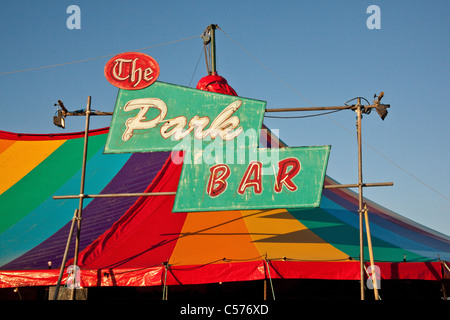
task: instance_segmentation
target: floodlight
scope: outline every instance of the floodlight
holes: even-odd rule
[[[53,105],[58,107],[57,115],[53,117],[53,122],[55,126],[65,129],[65,117],[67,112],[68,114],[68,111],[61,100],[59,100]]]
[[[384,120],[388,114],[387,107],[389,107],[389,105],[384,105],[380,104],[380,102],[384,95],[384,91],[383,93],[382,91],[378,97],[377,96],[375,93],[374,98],[379,98],[376,100],[374,100],[374,105],[375,103],[377,113],[378,113],[382,120]]]
[[[59,127],[64,129],[65,127],[65,118],[62,110],[58,110],[56,116],[53,116],[53,122],[55,126]]]
[[[381,105],[376,107],[377,113],[378,113],[382,120],[384,120],[388,113],[388,112],[385,105]]]

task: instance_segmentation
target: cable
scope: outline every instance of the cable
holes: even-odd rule
[[[188,87],[190,87],[193,79],[197,70],[199,63],[203,54],[203,48],[199,57],[195,68],[189,83]]]
[[[218,26],[216,27],[223,32],[228,38],[238,46],[249,56],[268,71],[279,80],[282,82],[294,92],[312,105],[316,106],[304,96],[293,88],[287,82],[282,79],[269,68],[266,66],[264,64],[251,54],[243,47],[238,43],[234,40]]]
[[[450,269],[447,265],[445,261],[441,261],[448,271],[450,272]]]
[[[428,188],[446,200],[450,202],[450,198],[449,198],[432,187],[411,173],[405,169],[399,166],[397,163],[390,159],[375,148],[364,142],[364,144],[370,148],[377,153],[386,160],[388,161],[402,171]]]
[[[296,90],[290,86],[287,82],[282,79],[270,69],[252,55],[243,47],[233,39],[218,26],[216,27],[223,32],[227,37],[239,47],[249,56],[262,66],[278,79],[295,93],[308,102],[313,106],[317,106],[314,104]],[[396,163],[383,154],[375,148],[363,141],[363,143],[373,150],[385,159],[417,181],[425,186],[446,200],[450,202],[450,198],[449,198],[438,191],[405,169],[401,167]],[[355,136],[353,132],[351,132],[335,119],[331,117],[326,114],[325,115],[331,120],[350,134]],[[273,116],[264,116],[267,117],[275,117]],[[351,101],[350,99],[347,103]]]
[[[272,292],[273,300],[275,300],[275,296],[274,289],[271,276],[270,271],[269,262],[266,256],[265,260],[266,266],[268,271],[269,279],[271,287]]]
[[[286,119],[290,119],[307,118],[312,117],[321,116],[338,112],[344,110],[348,110],[346,109],[342,109],[340,110],[336,110],[323,113],[310,115],[302,116],[270,116],[264,115],[265,118],[271,118]]]
[[[114,56],[117,54],[110,54],[108,55],[100,56],[98,57],[90,58],[74,61],[58,64],[45,66],[26,69],[6,72],[0,73],[0,75],[10,74],[24,72],[37,70],[49,68],[58,67],[72,64],[90,61]],[[199,35],[198,35],[186,38],[172,41],[165,43],[160,44],[141,48],[132,50],[129,51],[141,51],[157,47],[171,44],[191,39],[199,37]]]

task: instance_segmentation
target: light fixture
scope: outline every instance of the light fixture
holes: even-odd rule
[[[65,117],[62,110],[58,110],[56,116],[53,116],[53,122],[55,126],[59,127],[64,129],[65,127]]]
[[[58,107],[57,115],[53,117],[53,122],[55,126],[65,129],[65,117],[67,112],[68,114],[68,111],[61,100],[59,100],[53,105]]]
[[[384,105],[380,104],[380,102],[384,94],[382,91],[378,97],[375,93],[374,98],[379,98],[376,100],[374,100],[374,105],[375,103],[377,113],[378,113],[382,120],[384,120],[386,117],[388,113],[387,109],[388,105]]]

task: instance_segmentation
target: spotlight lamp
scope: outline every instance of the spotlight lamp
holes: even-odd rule
[[[387,108],[390,105],[384,105],[380,104],[380,102],[384,95],[384,92],[381,92],[380,95],[377,96],[375,93],[374,98],[374,105],[376,106],[376,110],[378,114],[381,118],[383,120],[385,119],[388,113]]]
[[[58,115],[53,116],[53,122],[55,126],[65,129],[65,118],[66,114],[68,111],[61,100],[58,100],[57,104],[55,104],[53,105],[58,107],[57,114]]]
[[[55,126],[59,127],[64,129],[65,127],[65,117],[62,110],[58,110],[56,116],[53,116],[53,122]]]

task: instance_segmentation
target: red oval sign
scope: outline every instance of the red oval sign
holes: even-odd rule
[[[105,65],[104,72],[106,79],[113,85],[122,89],[133,90],[138,90],[149,86],[157,80],[160,70],[158,63],[151,57],[145,54],[137,52],[125,52],[117,55],[109,60]]]

